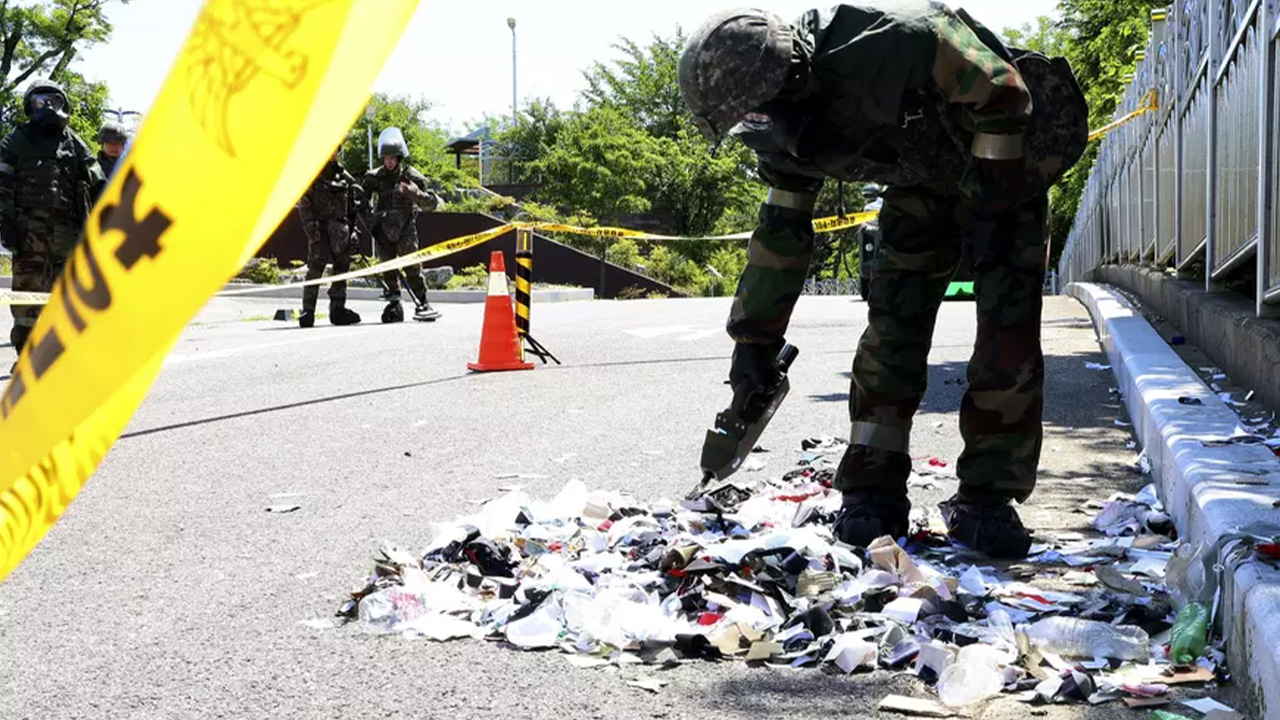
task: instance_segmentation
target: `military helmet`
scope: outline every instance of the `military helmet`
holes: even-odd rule
[[[42,78],[34,81],[29,85],[24,95],[23,102],[24,111],[27,117],[31,117],[39,110],[47,107],[63,118],[69,117],[71,110],[71,103],[63,88],[51,80]]]
[[[124,125],[118,121],[108,120],[103,123],[98,132],[97,139],[98,143],[115,142],[123,143],[127,142],[129,134]]]
[[[407,144],[401,130],[396,127],[390,127],[383,130],[380,134],[378,140],[378,149],[380,157],[384,157],[395,156],[403,158],[408,156],[408,151]]]
[[[759,9],[736,9],[718,13],[705,22],[690,38],[679,61],[678,79],[682,94],[700,130],[709,138],[715,139],[725,134],[749,112],[777,96],[784,88],[791,70],[793,42],[791,26],[774,14]]]

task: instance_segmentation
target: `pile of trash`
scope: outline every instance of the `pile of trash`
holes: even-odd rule
[[[415,636],[438,640],[492,638],[521,649],[559,649],[575,667],[646,665],[667,667],[694,660],[735,660],[845,673],[881,669],[914,674],[935,688],[941,704],[891,695],[881,707],[919,714],[965,707],[1007,691],[1030,703],[1124,701],[1134,707],[1165,705],[1172,685],[1228,681],[1224,653],[1209,641],[1212,574],[1204,560],[1209,549],[1178,543],[1153,488],[1098,504],[1095,525],[1106,537],[1037,545],[1025,562],[1006,567],[987,566],[985,557],[951,544],[923,512],[913,515],[914,530],[908,539],[881,538],[865,549],[842,545],[828,531],[842,498],[831,486],[844,441],[829,439],[806,441],[799,467],[780,477],[725,482],[695,500],[648,502],[570,482],[551,500],[537,500],[518,488],[485,503],[475,515],[435,527],[432,543],[420,555],[384,544],[372,572],[337,613],[371,633]],[[913,474],[914,486],[949,472],[945,462],[932,461]]]

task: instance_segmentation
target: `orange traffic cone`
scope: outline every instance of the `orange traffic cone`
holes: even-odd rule
[[[518,334],[505,269],[504,255],[500,250],[491,253],[488,289],[478,361],[467,365],[470,370],[479,372],[532,369],[535,365],[523,361],[523,350]]]

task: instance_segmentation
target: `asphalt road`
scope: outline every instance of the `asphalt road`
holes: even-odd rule
[[[535,494],[553,495],[570,478],[651,498],[679,496],[695,481],[702,434],[729,396],[724,380],[732,345],[722,331],[727,299],[565,303],[534,307],[533,334],[565,363],[520,373],[469,375],[465,364],[476,356],[483,306],[446,305],[438,323],[379,326],[375,304],[357,305],[370,325],[302,330],[289,323],[235,319],[269,314],[287,301],[215,300],[186,332],[124,436],[52,533],[0,587],[0,718],[258,718],[262,717],[669,718],[876,717],[875,703],[888,692],[927,695],[913,678],[880,672],[844,678],[813,670],[781,672],[732,664],[688,664],[663,674],[671,683],[657,695],[628,686],[608,671],[574,669],[555,653],[524,653],[481,642],[441,644],[366,636],[355,625],[318,631],[298,622],[331,615],[345,592],[369,570],[371,555],[384,538],[415,549],[427,543],[431,522],[457,517],[516,481]],[[1104,362],[1084,309],[1069,298],[1047,298],[1044,332],[1048,369],[1046,437],[1040,487],[1023,517],[1041,531],[1088,529],[1086,516],[1073,511],[1086,499],[1140,488],[1127,430],[1113,424],[1123,411],[1110,397],[1111,373],[1085,369],[1085,361]],[[847,434],[848,369],[865,321],[865,306],[857,299],[803,297],[788,338],[802,350],[792,372],[793,392],[762,440],[770,473],[792,468],[803,437]],[[952,461],[961,450],[956,414],[975,327],[971,302],[943,306],[932,353],[930,389],[916,424],[912,453]],[[1102,707],[1059,706],[1036,711],[1052,718],[1125,718],[1133,712],[1116,703]],[[979,709],[978,717],[1026,717],[1027,707],[1006,698]],[[947,492],[914,493],[918,505],[934,511]],[[273,515],[267,505],[301,504],[297,512]],[[13,350],[0,347],[0,366],[9,367]]]

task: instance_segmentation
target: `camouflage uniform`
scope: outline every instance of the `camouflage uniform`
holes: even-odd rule
[[[65,124],[71,107],[61,89],[52,82],[36,81],[27,92],[23,102],[30,119],[11,132],[0,144],[0,229],[3,233],[5,246],[13,251],[13,287],[15,291],[50,292],[68,257],[81,237],[84,223],[104,184],[104,178],[88,145]],[[14,325],[10,335],[15,348],[20,352],[44,306],[12,306]],[[38,96],[61,95],[64,112],[52,115],[33,107],[32,98]]]
[[[299,200],[297,208],[308,239],[307,280],[314,280],[323,276],[326,265],[332,264],[334,276],[350,271],[353,246],[351,241],[352,221],[358,210],[359,183],[336,159],[328,163]],[[340,308],[345,308],[347,281],[338,281],[330,284],[328,292],[331,317]],[[314,316],[320,287],[313,285],[303,288],[303,314]]]
[[[979,23],[938,3],[910,0],[895,3],[846,5],[806,12],[793,24],[790,36],[770,22],[767,36],[791,55],[790,62],[757,70],[783,88],[767,98],[746,96],[727,110],[709,100],[700,122],[712,135],[732,131],[758,154],[760,177],[772,188],[748,247],[748,264],[741,277],[726,329],[741,346],[780,347],[809,269],[814,247],[812,203],[826,178],[888,185],[879,218],[880,246],[868,303],[868,323],[853,364],[850,447],[839,470],[836,483],[847,494],[865,490],[904,501],[911,463],[907,448],[911,424],[926,387],[927,359],[938,309],[966,242],[974,253],[978,333],[959,421],[966,446],[958,464],[961,501],[993,506],[1027,498],[1034,488],[1042,436],[1043,366],[1039,333],[1048,187],[1080,156],[1087,132],[1083,99],[1063,63],[1006,49]],[[682,59],[682,88],[723,82],[710,62],[699,60],[701,30]],[[724,28],[728,12],[704,26]],[[1057,113],[1068,127],[1047,125]],[[1023,75],[1045,81],[1030,89]]]
[[[390,170],[383,166],[366,174],[362,184],[372,209],[371,231],[375,240],[379,260],[384,261],[412,253],[419,249],[415,220],[419,209],[434,211],[439,205],[438,197],[428,189],[427,179],[418,171],[407,164],[402,158],[396,170]],[[426,289],[419,266],[411,265],[403,269],[407,286],[416,303],[426,303]],[[400,295],[399,271],[391,271],[383,275],[388,297],[398,300]],[[408,182],[411,188],[407,193],[399,190],[401,182]]]

